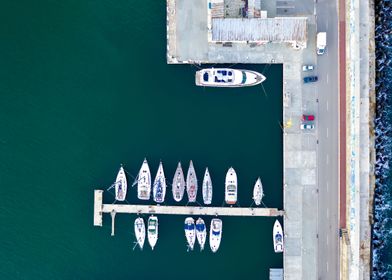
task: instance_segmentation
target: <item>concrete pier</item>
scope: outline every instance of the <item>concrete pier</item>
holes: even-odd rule
[[[150,205],[138,205],[116,204],[102,204],[102,190],[94,190],[94,226],[102,226],[102,213],[111,213],[112,219],[112,236],[114,233],[114,217],[116,213],[141,214],[158,214],[181,215],[217,216],[268,216],[272,217],[283,216],[284,211],[273,208],[256,208],[234,207],[215,207],[193,206],[172,206]]]

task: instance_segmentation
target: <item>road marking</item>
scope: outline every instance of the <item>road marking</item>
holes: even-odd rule
[[[325,236],[327,237],[326,244],[328,245],[329,244],[329,240],[328,235]]]
[[[327,153],[326,158],[326,163],[328,166],[329,162],[329,155]]]
[[[326,212],[327,220],[329,217],[329,209],[328,207]]]
[[[326,264],[326,271],[328,272],[329,269],[328,262]]]
[[[326,187],[328,193],[329,190],[329,184],[330,183],[326,182]]]
[[[327,81],[327,85],[329,82],[329,77],[328,73],[326,77]]]
[[[328,100],[326,103],[326,109],[328,112],[329,105]]]
[[[329,134],[329,130],[327,126],[326,133],[326,138],[328,138]]]

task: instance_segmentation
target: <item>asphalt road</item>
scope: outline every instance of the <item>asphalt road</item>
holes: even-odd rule
[[[317,32],[327,32],[327,49],[325,55],[317,57],[317,71],[319,78],[316,88],[316,94],[318,97],[318,140],[319,142],[317,151],[318,171],[318,184],[319,188],[318,203],[318,279],[339,279],[339,226],[338,219],[339,215],[338,200],[339,187],[338,166],[338,116],[339,110],[338,99],[338,24],[337,3],[334,1],[322,0],[318,0],[316,4],[317,26]]]

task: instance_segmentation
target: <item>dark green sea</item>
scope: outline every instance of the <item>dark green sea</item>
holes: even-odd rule
[[[264,203],[269,207],[283,208],[282,181],[282,131],[279,124],[282,120],[282,67],[278,65],[236,65],[232,67],[253,69],[264,73],[267,79],[262,86],[239,89],[205,89],[194,85],[195,65],[166,65],[166,1],[101,1],[7,0],[0,3],[0,216],[0,279],[268,279],[268,269],[283,267],[283,254],[273,254],[272,235],[273,218],[243,218],[223,217],[223,239],[218,253],[212,255],[207,242],[205,251],[187,253],[183,228],[184,216],[160,216],[159,240],[153,253],[146,242],[144,251],[133,250],[133,223],[135,215],[116,215],[116,236],[110,237],[111,225],[109,215],[105,215],[102,228],[93,226],[93,191],[98,188],[105,189],[112,184],[121,162],[129,174],[136,175],[144,158],[148,159],[154,177],[161,158],[168,178],[171,182],[178,160],[186,168],[192,158],[200,183],[206,166],[210,169],[214,187],[213,205],[222,205],[224,192],[224,176],[230,166],[235,167],[238,177],[240,206],[249,206],[252,202],[252,188],[257,177],[261,176],[265,193]],[[127,196],[128,202],[135,202],[136,190],[130,189]],[[105,192],[104,203],[113,203],[113,194]],[[168,188],[166,205],[174,204]],[[210,217],[203,217],[209,226]]]

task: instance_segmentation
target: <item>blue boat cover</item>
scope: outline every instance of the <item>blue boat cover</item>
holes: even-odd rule
[[[220,233],[220,231],[213,231],[213,235],[214,235],[218,236]]]
[[[204,231],[205,227],[205,225],[203,224],[196,224],[196,230],[199,231]]]
[[[193,230],[194,228],[194,224],[184,224],[184,229],[187,230]]]

